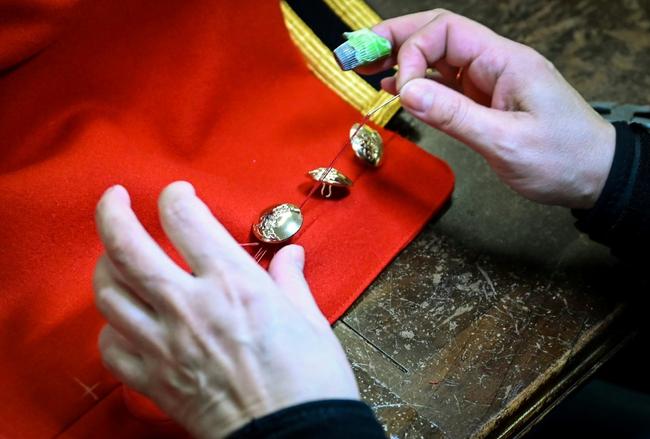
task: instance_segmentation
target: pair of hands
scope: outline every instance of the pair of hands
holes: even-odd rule
[[[216,220],[188,183],[174,183],[164,190],[158,203],[163,229],[195,274],[189,274],[171,261],[142,227],[130,207],[128,193],[119,185],[105,192],[97,207],[97,225],[106,253],[97,265],[94,283],[97,307],[109,322],[100,335],[100,348],[105,365],[127,385],[147,395],[197,438],[223,437],[251,420],[289,406],[317,399],[360,398],[352,371],[339,343],[314,302],[303,275],[304,253],[299,246],[286,246],[275,255],[267,272],[260,268]],[[415,116],[466,143],[484,157],[505,183],[526,197],[536,201],[578,208],[591,208],[603,188],[613,156],[615,130],[599,117],[542,56],[528,47],[505,39],[479,24],[446,11],[436,10],[387,20],[373,29],[393,42],[397,55],[363,70],[369,74],[399,63],[398,77],[384,80],[383,87],[392,92],[400,91],[403,106]],[[429,66],[438,70],[437,78],[426,77]]]

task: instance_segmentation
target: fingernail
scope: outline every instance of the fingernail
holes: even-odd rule
[[[419,80],[415,79],[408,82],[403,86],[400,95],[400,100],[405,107],[417,112],[427,112],[431,107],[434,100],[434,96],[427,85],[422,82],[427,80]]]
[[[186,181],[177,181],[170,184],[169,187],[174,187],[174,189],[182,192],[186,192],[192,195],[196,195],[196,193],[195,189],[192,184]]]
[[[111,196],[116,198],[125,203],[130,205],[130,197],[127,190],[122,186],[120,185],[114,185],[107,190],[106,193],[111,195]]]

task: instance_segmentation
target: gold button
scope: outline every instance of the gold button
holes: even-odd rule
[[[262,212],[257,223],[253,225],[253,233],[261,242],[272,244],[278,244],[289,240],[299,231],[303,223],[303,216],[299,207],[289,203],[276,205],[271,207]]]
[[[357,123],[350,128],[350,141],[355,154],[358,158],[374,167],[378,167],[381,163],[383,155],[383,142],[379,133],[375,130],[365,125],[359,129],[359,124]]]
[[[341,188],[349,188],[354,183],[350,179],[337,169],[333,168],[326,168],[321,167],[308,172],[308,174],[313,180],[322,183],[320,192],[323,197],[330,198],[333,192],[332,187]],[[325,175],[326,171],[328,175]]]

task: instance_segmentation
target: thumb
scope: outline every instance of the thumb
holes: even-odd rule
[[[413,115],[429,125],[446,133],[471,147],[483,155],[489,153],[501,131],[505,128],[511,127],[514,117],[512,113],[488,108],[475,102],[461,93],[433,80],[419,78],[411,80],[404,85],[399,93],[402,106]]]
[[[294,305],[302,312],[311,318],[317,318],[322,320],[323,316],[314,299],[303,273],[305,259],[305,255],[303,247],[296,245],[287,245],[279,250],[271,260],[268,271],[271,277]]]

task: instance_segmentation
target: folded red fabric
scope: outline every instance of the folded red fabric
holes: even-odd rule
[[[13,16],[11,22],[0,20],[0,143],[0,353],[0,437],[151,437],[178,436],[177,429],[143,423],[125,409],[118,383],[102,368],[95,341],[103,320],[93,307],[91,284],[93,267],[102,249],[92,222],[95,203],[106,188],[120,182],[131,192],[135,211],[154,237],[178,259],[163,235],[157,219],[156,198],[164,186],[177,179],[188,180],[238,241],[251,242],[250,225],[263,208],[279,202],[301,203],[310,187],[306,171],[329,164],[360,115],[312,75],[287,36],[277,2],[99,0],[90,2],[58,1],[0,1],[0,16]],[[453,176],[446,164],[394,134],[380,129],[385,142],[385,164],[376,170],[362,166],[348,150],[335,166],[355,181],[349,196],[337,200],[312,199],[304,206],[305,224],[297,242],[307,249],[306,274],[319,305],[330,321],[335,321],[448,198],[453,188]],[[38,10],[38,26],[34,26],[33,11]]]

